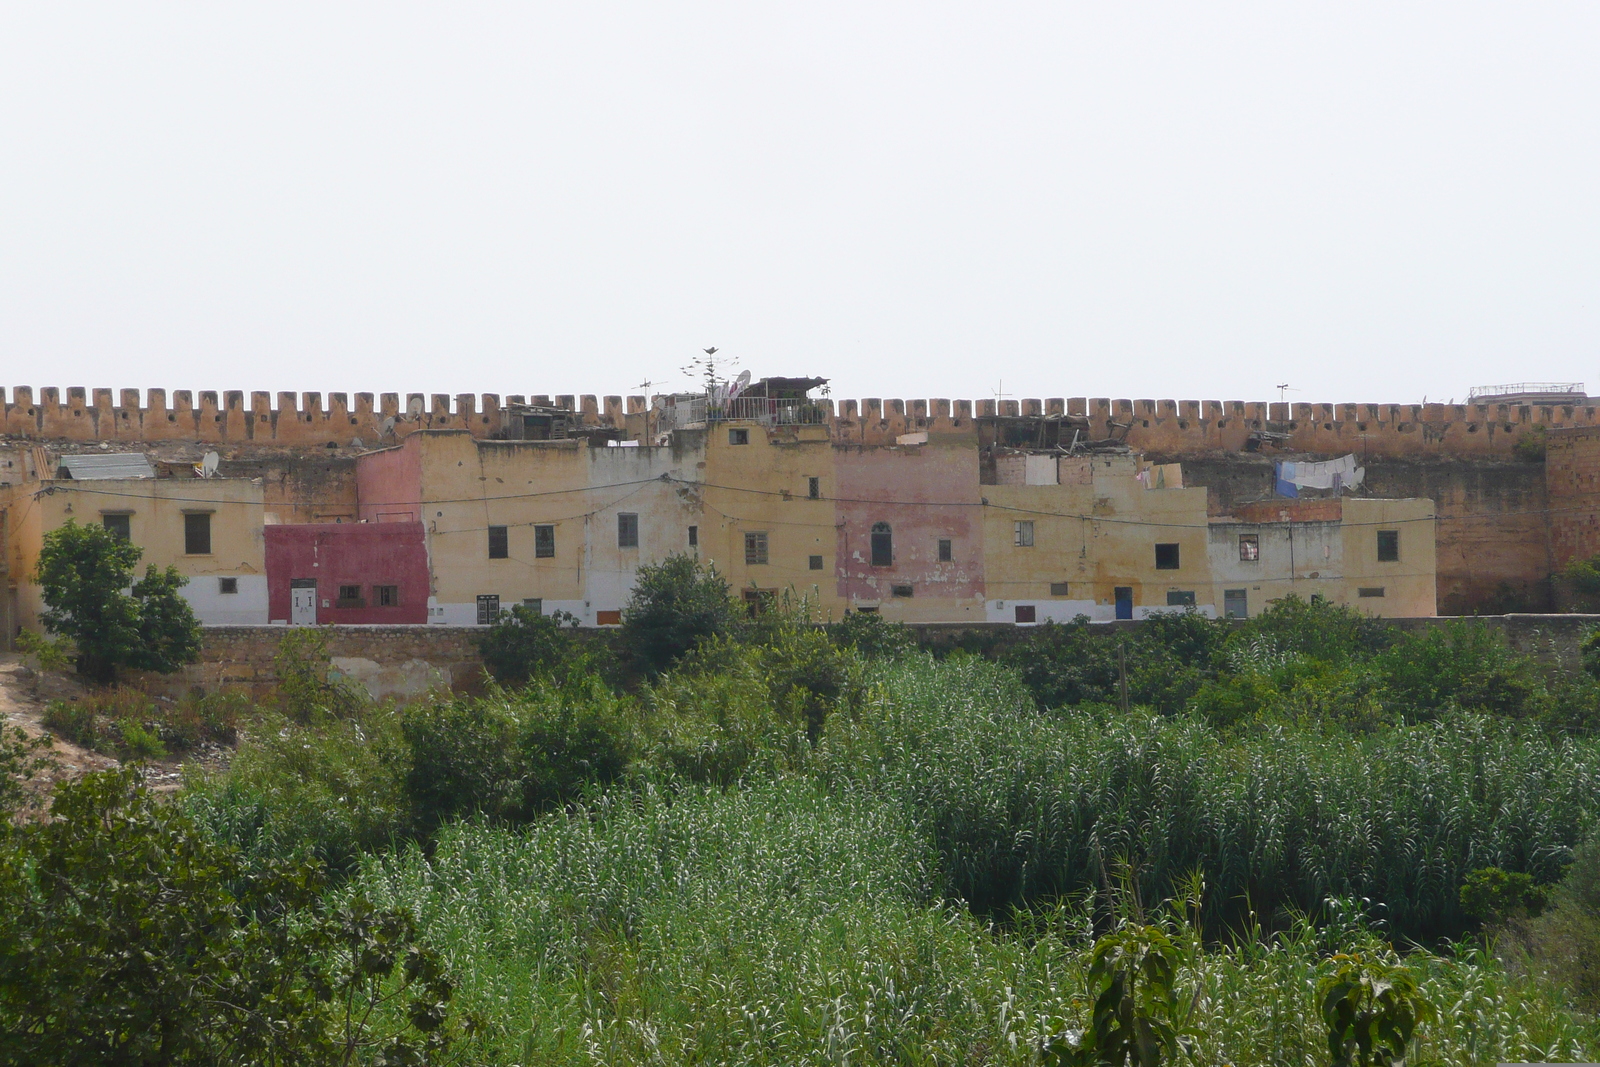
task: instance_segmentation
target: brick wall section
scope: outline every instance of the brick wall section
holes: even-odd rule
[[[1600,554],[1600,429],[1568,429],[1548,434],[1545,465],[1546,487],[1550,511],[1551,562],[1558,568],[1575,559],[1584,559]]]
[[[1371,456],[1509,456],[1516,441],[1537,428],[1600,428],[1600,408],[1586,405],[1427,405],[1296,403],[1058,397],[1020,400],[880,399],[820,401],[837,443],[883,444],[904,433],[973,434],[975,416],[1067,413],[1088,419],[1090,438],[1122,436],[1136,449],[1155,452],[1241,451],[1256,430],[1288,434],[1290,451],[1327,455],[1355,452]],[[425,428],[465,429],[484,438],[500,430],[500,394],[282,393],[231,391],[148,390],[142,405],[138,389],[123,389],[115,401],[111,389],[68,388],[17,386],[0,402],[0,433],[50,440],[149,442],[173,440],[346,447],[358,437],[368,448]],[[556,405],[571,408],[589,426],[629,425],[621,397],[555,396]],[[628,397],[627,409],[643,408],[645,397]],[[631,417],[642,428],[642,413]]]

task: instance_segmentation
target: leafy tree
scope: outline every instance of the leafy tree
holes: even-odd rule
[[[502,614],[488,630],[475,640],[490,676],[504,686],[523,686],[538,675],[561,671],[583,659],[572,638],[562,631],[579,626],[579,618],[562,610],[546,615],[518,604]]]
[[[32,797],[26,786],[27,781],[54,767],[54,758],[50,755],[51,741],[48,736],[30,736],[19,727],[0,724],[0,837],[3,837],[4,828],[13,815],[30,804]]]
[[[660,674],[708,638],[737,632],[741,626],[741,611],[731,598],[728,584],[712,565],[703,565],[691,556],[677,554],[657,564],[640,566],[630,600],[623,613],[622,637],[626,648],[651,675]]]
[[[1385,962],[1360,953],[1334,955],[1329,962],[1330,972],[1319,982],[1318,993],[1323,1020],[1328,1029],[1328,1046],[1332,1067],[1398,1067],[1404,1063],[1409,1046],[1419,1025],[1438,1017],[1433,1005],[1419,992],[1414,974],[1403,964]]]
[[[171,567],[159,572],[152,564],[137,584],[133,575],[143,551],[101,527],[70,521],[45,536],[34,578],[42,588],[46,610],[41,617],[49,631],[72,639],[77,651],[76,665],[79,672],[99,683],[113,682],[120,667],[134,667],[170,673],[198,657],[201,629],[188,604],[177,592],[187,580]]]
[[[1045,1050],[1045,1062],[1061,1067],[1099,1067],[1103,1065],[1153,1067],[1177,1061],[1192,1045],[1184,1030],[1175,982],[1180,951],[1159,927],[1129,925],[1098,940],[1093,949],[1088,979],[1092,1001],[1089,1026],[1050,1041]]]
[[[841,621],[829,625],[828,630],[830,636],[837,644],[854,649],[864,656],[874,658],[896,658],[918,649],[918,639],[909,626],[888,621],[876,612],[851,611]]]
[[[0,854],[0,1061],[45,1064],[347,1064],[359,1057],[389,1063],[420,1063],[446,1047],[454,1031],[446,1024],[452,987],[437,956],[417,943],[409,914],[377,909],[359,897],[333,910],[322,906],[319,869],[302,863],[246,871],[234,853],[213,843],[175,805],[159,803],[131,770],[92,775],[58,789],[49,821],[14,832],[12,846]],[[374,1014],[404,1008],[405,1025],[399,1034],[380,1034],[373,1026]]]

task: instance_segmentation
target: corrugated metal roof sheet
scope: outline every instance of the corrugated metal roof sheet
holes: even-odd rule
[[[68,477],[74,480],[125,479],[154,478],[156,473],[146,456],[141,453],[111,453],[107,454],[88,454],[61,456],[60,467]]]

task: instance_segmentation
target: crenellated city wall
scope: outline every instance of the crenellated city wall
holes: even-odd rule
[[[1600,408],[1584,405],[1452,405],[1334,404],[1062,398],[1008,400],[872,399],[817,402],[838,441],[887,444],[903,433],[968,434],[975,418],[1062,415],[1084,418],[1089,439],[1118,438],[1143,451],[1175,454],[1246,450],[1254,434],[1286,434],[1280,446],[1289,451],[1319,454],[1358,453],[1367,456],[1508,456],[1518,438],[1539,428],[1600,427]],[[500,429],[502,406],[527,402],[573,410],[585,425],[645,429],[646,396],[355,393],[203,391],[148,389],[143,396],[135,389],[42,388],[20,387],[1,392],[0,433],[42,439],[144,442],[175,440],[323,447],[374,446],[420,429],[465,429],[477,436],[491,436]]]

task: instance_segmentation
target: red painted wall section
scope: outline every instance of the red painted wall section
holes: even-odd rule
[[[269,525],[264,528],[270,621],[287,621],[290,617],[290,591],[292,579],[315,579],[317,583],[317,622],[341,624],[426,624],[430,578],[423,526],[420,522],[360,523],[295,525]],[[337,608],[340,585],[360,585],[364,607]],[[399,604],[393,607],[378,607],[374,585],[398,586]]]
[[[356,460],[356,475],[359,518],[369,523],[420,522],[421,476],[421,439],[414,435],[397,447],[361,455]]]
[[[913,584],[916,597],[984,598],[982,516],[977,450],[969,447],[947,447],[936,444],[888,447],[856,446],[836,447],[838,596],[866,600],[889,599],[894,584]],[[877,522],[888,522],[893,536],[893,566],[872,567],[870,531]],[[938,540],[952,540],[952,562],[938,562]]]

